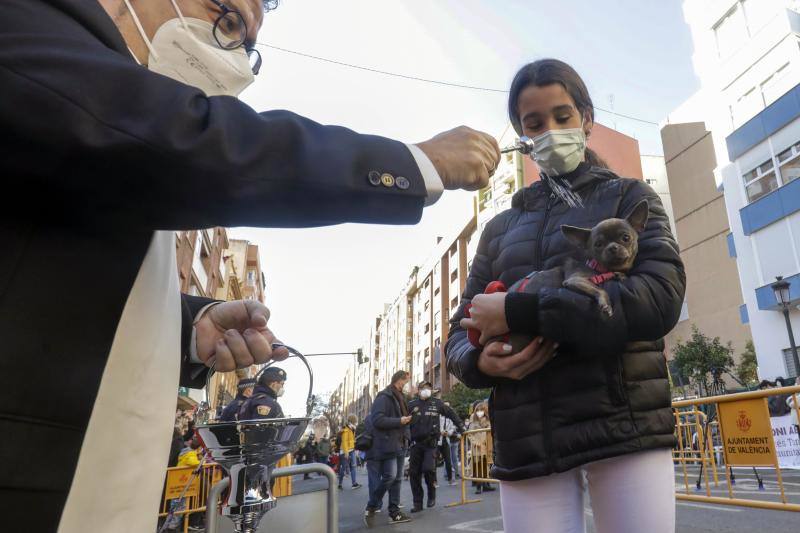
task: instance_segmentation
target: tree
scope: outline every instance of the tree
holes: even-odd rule
[[[472,403],[478,400],[486,400],[492,389],[470,389],[461,383],[457,383],[451,390],[442,396],[443,400],[449,402],[451,406],[462,419],[465,420],[469,417],[469,410]]]
[[[740,362],[736,371],[738,378],[747,385],[754,384],[758,382],[756,354],[752,340],[748,340],[746,343],[745,349],[741,356]]]
[[[701,394],[707,394],[709,390],[709,374],[711,377],[711,383],[718,383],[722,374],[729,371],[734,366],[733,349],[730,342],[723,346],[718,337],[711,339],[702,333],[696,326],[692,324],[692,332],[691,339],[684,343],[679,341],[673,350],[675,364],[678,368],[688,379],[699,387]]]

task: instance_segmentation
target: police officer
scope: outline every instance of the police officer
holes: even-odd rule
[[[412,443],[410,451],[409,475],[413,498],[412,514],[423,510],[423,489],[421,481],[424,474],[428,492],[427,507],[434,507],[436,491],[435,483],[436,479],[435,453],[440,435],[440,415],[452,420],[460,432],[464,431],[463,423],[456,413],[440,399],[432,397],[432,386],[430,382],[424,381],[418,385],[418,398],[413,400],[409,404],[409,411],[412,417],[410,430]]]
[[[282,418],[284,415],[281,407],[277,400],[284,393],[284,384],[287,376],[285,371],[277,367],[270,367],[262,372],[254,389],[253,394],[240,408],[238,419],[243,420],[269,419],[274,418]]]
[[[256,380],[251,378],[240,379],[237,388],[237,396],[231,402],[226,405],[219,418],[220,421],[225,422],[235,421],[242,406],[252,395]]]

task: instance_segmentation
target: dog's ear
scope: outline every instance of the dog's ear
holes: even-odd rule
[[[646,199],[643,199],[634,207],[626,219],[633,228],[639,233],[645,230],[649,215],[649,205]]]
[[[584,249],[588,247],[589,241],[592,233],[591,229],[586,229],[568,225],[561,225],[561,230],[566,239],[576,246],[576,247]]]

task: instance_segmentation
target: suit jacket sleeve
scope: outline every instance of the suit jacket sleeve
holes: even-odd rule
[[[36,197],[39,205],[35,215],[21,204],[0,216],[37,217],[37,222],[64,223],[115,223],[149,229],[179,229],[221,226],[301,227],[353,222],[417,223],[427,195],[423,177],[405,144],[382,137],[360,134],[342,127],[326,126],[284,110],[258,113],[238,99],[226,96],[206,97],[201,91],[140,67],[128,53],[108,16],[102,31],[86,29],[80,22],[38,2],[10,4],[0,35],[0,84],[0,119],[5,133],[0,148],[5,175],[13,176],[11,196]],[[374,185],[369,180],[370,171],[408,178],[409,187]],[[102,42],[111,35],[116,35],[117,42]]]
[[[194,320],[198,312],[205,306],[218,300],[184,294],[181,294],[182,305],[181,360],[180,385],[186,387],[200,389],[204,387],[209,369],[202,364],[192,363],[190,359],[190,345]]]

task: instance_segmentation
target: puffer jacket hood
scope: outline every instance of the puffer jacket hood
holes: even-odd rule
[[[657,194],[643,181],[619,177],[609,170],[582,164],[573,173],[564,176],[585,207],[570,208],[542,181],[515,193],[511,208],[492,219],[483,230],[458,312],[453,315],[446,350],[448,370],[470,388],[493,388],[489,405],[495,448],[492,476],[502,480],[520,480],[568,470],[585,463],[637,451],[674,446],[674,426],[663,339],[678,320],[685,290],[685,276],[677,245],[671,233],[667,216]],[[639,237],[639,249],[634,266],[624,279],[604,282],[614,312],[611,318],[602,315],[591,298],[563,288],[546,288],[527,299],[523,320],[525,332],[560,342],[557,355],[539,370],[518,381],[487,376],[476,367],[480,350],[472,347],[459,323],[466,305],[493,280],[501,280],[507,287],[531,272],[560,266],[577,252],[559,230],[562,223],[588,228],[609,217],[623,218],[644,198],[650,207],[648,224]]]

